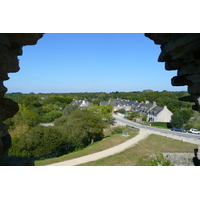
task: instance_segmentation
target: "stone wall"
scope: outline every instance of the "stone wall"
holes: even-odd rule
[[[146,33],[145,36],[153,40],[157,44],[161,45],[161,52],[158,59],[159,62],[165,62],[165,70],[177,70],[177,76],[172,78],[172,86],[181,86],[188,85],[188,91],[190,96],[182,98],[179,100],[187,101],[196,103],[192,108],[200,112],[200,43],[200,34],[184,33]],[[12,165],[9,162],[13,165],[20,165],[19,162],[24,163],[21,165],[32,165],[32,161],[14,158],[13,160],[7,156],[8,150],[11,146],[11,138],[8,132],[8,127],[2,122],[6,119],[12,117],[16,114],[19,109],[17,103],[10,99],[4,98],[5,93],[7,92],[7,88],[3,84],[3,82],[9,79],[8,74],[12,72],[16,72],[20,69],[18,60],[17,56],[22,55],[22,47],[26,45],[35,45],[39,39],[43,36],[43,34],[37,33],[2,33],[0,36],[0,165]]]
[[[177,75],[171,79],[172,86],[182,86],[187,85],[190,96],[185,97],[179,99],[183,101],[194,102],[195,104],[192,108],[200,112],[200,33],[146,33],[145,36],[153,40],[155,44],[161,45],[161,52],[158,58],[158,62],[165,62],[165,70],[177,70]]]
[[[11,137],[8,132],[8,127],[2,122],[6,119],[12,117],[19,111],[18,104],[10,99],[4,98],[5,93],[7,92],[7,88],[3,84],[3,82],[9,79],[8,74],[9,73],[15,72],[19,71],[19,67],[18,56],[22,55],[22,47],[26,45],[35,45],[39,39],[43,36],[43,34],[35,33],[34,34],[30,33],[1,33],[0,36],[0,165],[10,165],[9,162],[13,165],[20,165],[21,162],[23,166],[24,165],[32,165],[33,163],[32,161],[21,158],[17,159],[18,158],[8,158],[8,150],[11,146]]]
[[[165,159],[165,160],[169,160],[170,161],[172,165],[177,166],[194,166],[193,157],[194,159],[194,153],[162,153],[162,154]]]

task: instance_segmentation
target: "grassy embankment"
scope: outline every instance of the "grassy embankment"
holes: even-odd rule
[[[47,159],[38,161],[35,161],[35,165],[38,166],[42,166],[58,162],[60,162],[76,158],[80,157],[94,153],[110,148],[126,141],[134,137],[138,134],[138,130],[135,130],[128,133],[130,135],[125,137],[120,134],[117,134],[111,135],[111,132],[112,128],[110,129],[105,130],[104,135],[106,136],[100,141],[96,142],[81,150],[64,155],[56,158]]]
[[[170,163],[164,160],[160,153],[165,152],[194,152],[194,149],[197,148],[197,145],[177,140],[158,135],[152,134],[147,139],[143,140],[134,146],[118,154],[112,156],[88,163],[82,164],[79,166],[141,166],[164,165],[170,165]],[[131,138],[136,136],[138,134],[138,130],[129,133],[130,136],[124,137],[119,134],[111,135],[109,129],[105,133],[105,137],[102,141],[96,142],[86,148],[79,151],[70,153],[57,158],[48,159],[34,162],[36,166],[42,166],[57,162],[59,162],[87,155],[104,150],[119,144]]]
[[[158,135],[152,134],[147,139],[143,140],[134,146],[122,152],[115,155],[111,156],[95,161],[79,165],[82,166],[148,166],[167,165],[171,165],[170,162],[164,160],[163,156],[160,154],[163,152],[194,152],[194,149],[197,148],[197,145],[177,140]]]

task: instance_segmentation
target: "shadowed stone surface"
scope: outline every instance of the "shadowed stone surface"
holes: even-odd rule
[[[0,165],[9,165],[7,166],[16,165],[24,165],[29,166],[34,164],[33,160],[28,158],[8,158],[8,150],[11,146],[11,137],[8,132],[8,126],[3,123],[3,121],[13,116],[17,113],[19,109],[18,104],[10,99],[4,97],[5,93],[7,92],[7,88],[3,84],[4,80],[9,80],[8,73],[15,72],[19,71],[19,62],[17,56],[22,55],[22,47],[26,45],[35,45],[39,39],[43,36],[43,34],[37,33],[2,33],[0,36]]]
[[[188,85],[188,91],[190,95],[189,97],[180,98],[180,100],[194,102],[195,104],[192,108],[200,112],[200,33],[146,33],[145,36],[153,40],[155,44],[160,44],[161,52],[158,58],[158,62],[165,62],[165,70],[177,70],[177,76],[172,78],[171,82],[173,86],[181,86]]]

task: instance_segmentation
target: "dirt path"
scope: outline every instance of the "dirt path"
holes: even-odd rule
[[[141,129],[139,132],[139,134],[135,137],[125,142],[111,148],[95,153],[85,156],[69,160],[52,164],[46,166],[73,166],[81,164],[88,162],[93,161],[116,154],[125,150],[133,146],[138,142],[148,137],[151,133],[145,130]]]

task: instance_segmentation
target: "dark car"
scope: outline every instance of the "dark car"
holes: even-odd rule
[[[184,129],[179,127],[174,127],[170,130],[175,131],[184,132],[188,132]]]

